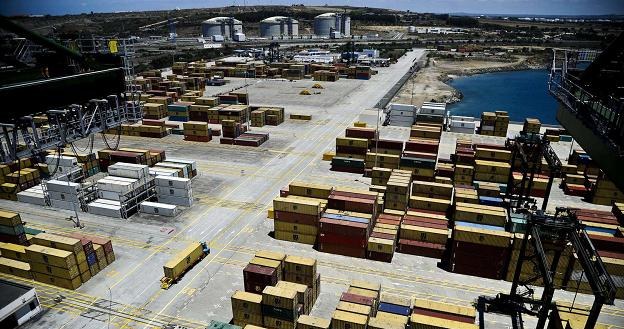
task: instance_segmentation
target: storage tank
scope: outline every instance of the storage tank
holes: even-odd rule
[[[408,29],[408,33],[416,33],[417,31],[416,27],[414,26],[409,26]]]
[[[260,22],[260,33],[261,37],[271,38],[272,37],[277,37],[285,35],[290,36],[298,36],[298,21],[294,19],[289,17],[279,16],[267,18]]]
[[[205,21],[201,23],[202,29],[202,36],[209,38],[216,35],[220,35],[228,39],[232,39],[235,34],[239,33],[243,33],[242,22],[232,17],[215,17]]]
[[[340,22],[340,31],[342,35],[346,36],[350,36],[350,17],[344,14],[343,14],[339,16]]]
[[[337,15],[334,13],[327,13],[316,16],[314,19],[314,34],[320,36],[330,36],[331,30],[338,30],[335,28],[341,26],[336,24]]]

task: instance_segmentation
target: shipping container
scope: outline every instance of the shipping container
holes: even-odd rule
[[[366,316],[352,313],[336,310],[332,315],[331,325],[332,329],[365,329],[368,321],[368,317]]]
[[[183,250],[177,254],[171,259],[163,266],[165,277],[172,280],[177,280],[186,271],[205,256],[203,249],[203,245],[198,242],[189,245]]]
[[[300,315],[297,321],[296,329],[329,329],[331,324],[331,320],[327,319],[305,315]]]
[[[16,260],[4,257],[0,257],[0,273],[3,273],[13,275],[24,278],[28,279],[32,279],[31,268],[30,264],[26,262]]]
[[[63,268],[70,268],[77,265],[76,260],[73,253],[66,251],[47,247],[38,245],[33,245],[26,247],[26,254],[30,264],[34,262],[38,263],[47,264]]]

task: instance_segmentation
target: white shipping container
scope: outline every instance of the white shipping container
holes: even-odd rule
[[[166,162],[161,162],[156,164],[153,168],[158,168],[158,169],[162,168],[166,168],[180,170],[180,168],[183,172],[183,176],[187,178],[189,177],[188,167],[186,165],[182,164]]]
[[[175,217],[177,214],[179,209],[176,205],[172,205],[168,204],[154,202],[144,201],[139,206],[140,212],[144,213],[164,216],[171,217]]]
[[[474,134],[475,130],[476,129],[472,128],[461,127],[452,126],[449,128],[451,132],[469,134]]]
[[[76,194],[66,193],[54,191],[48,191],[48,196],[52,199],[63,201],[75,202],[79,202],[78,195]]]
[[[172,196],[158,195],[158,200],[159,202],[168,204],[184,206],[189,207],[193,204],[193,199],[191,198],[185,198]]]
[[[195,160],[191,160],[175,158],[168,158],[167,157],[166,162],[184,164],[191,165],[191,169],[193,170],[197,170],[196,162]]]
[[[76,166],[78,162],[76,157],[66,156],[47,155],[46,158],[46,164],[49,166],[54,166],[71,167]]]
[[[96,202],[103,204],[106,204],[119,206],[122,204],[118,201],[106,199],[97,199],[93,201]]]
[[[71,182],[56,180],[50,180],[46,182],[46,187],[48,191],[56,191],[66,193],[76,194],[79,193],[80,189],[80,184]]]
[[[390,110],[408,111],[412,111],[412,112],[416,110],[416,106],[409,104],[405,104],[391,103],[389,107]]]
[[[190,189],[191,187],[191,180],[187,178],[175,177],[159,176],[155,177],[155,185],[158,186],[165,187],[169,187],[183,189]]]
[[[43,194],[44,193],[31,192],[27,191],[17,192],[17,200],[21,202],[26,203],[40,205],[44,206],[46,205],[45,198]]]
[[[80,204],[72,202],[65,201],[53,199],[50,199],[50,203],[51,207],[60,209],[73,210],[80,210]]]
[[[472,122],[460,121],[451,120],[450,124],[448,125],[451,127],[457,127],[470,128],[474,129],[476,126],[476,122]]]
[[[481,130],[488,131],[494,131],[494,126],[482,125],[481,128]]]
[[[170,169],[161,168],[153,169],[155,168],[150,168],[149,170],[149,174],[152,176],[161,176],[174,177],[178,177],[177,171]]]
[[[172,196],[179,197],[192,198],[192,190],[190,189],[181,189],[165,187],[160,186],[156,186],[156,192],[158,196]]]
[[[465,122],[475,122],[476,120],[476,118],[475,117],[459,116],[452,116],[449,118],[453,121],[458,122],[458,121]]]
[[[129,192],[133,190],[132,186],[133,184],[129,182],[125,182],[116,180],[111,180],[104,178],[106,179],[101,179],[97,181],[98,190],[110,191],[124,194]]]
[[[97,202],[97,200],[88,205],[88,212],[92,214],[100,215],[105,216],[117,218],[121,218],[121,207],[117,205],[113,205],[102,203]]]
[[[145,165],[140,165],[124,163],[115,163],[115,164],[108,167],[108,171],[109,175],[114,176],[128,178],[140,179],[145,177],[149,175],[149,167]]]
[[[124,195],[114,191],[98,190],[97,194],[98,198],[102,199],[120,201],[124,201],[128,199]]]

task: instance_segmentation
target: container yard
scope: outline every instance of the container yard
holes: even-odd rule
[[[518,288],[516,282],[531,280],[529,297],[537,303],[542,295],[551,296],[548,328],[581,328],[592,319],[594,277],[587,273],[587,264],[599,266],[603,284],[610,289],[597,317],[595,328],[624,328],[624,195],[592,156],[562,127],[545,127],[535,118],[512,123],[506,110],[484,111],[480,119],[449,116],[445,103],[427,102],[421,106],[397,104],[377,108],[425,60],[426,50],[414,47],[389,67],[336,66],[316,64],[275,63],[267,66],[216,61],[209,69],[203,62],[175,62],[170,72],[144,71],[131,83],[142,118],[109,124],[115,118],[92,119],[103,128],[102,139],[75,134],[45,150],[44,162],[25,157],[0,165],[0,279],[35,287],[45,314],[24,324],[23,328],[229,328],[304,329],[512,328],[510,315],[497,311],[497,295]],[[553,220],[549,215],[575,219],[575,229],[591,242],[590,254],[574,249],[577,242],[536,236],[533,216]],[[526,329],[538,326],[544,309],[522,317]],[[535,276],[542,261],[556,262],[546,278]],[[339,31],[332,38],[350,34],[348,24]],[[206,26],[203,34],[215,37],[218,33]],[[536,153],[537,145],[546,145],[548,152]],[[47,131],[45,125],[33,126],[36,131]],[[242,38],[232,30],[226,38]],[[561,161],[555,169],[549,159]],[[543,260],[531,258],[543,251]]]

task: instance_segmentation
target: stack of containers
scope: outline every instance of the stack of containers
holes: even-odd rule
[[[258,147],[269,139],[269,133],[255,132],[254,133],[250,132],[244,132],[236,138],[231,142],[235,145],[249,146]]]
[[[331,320],[331,328],[345,329],[348,328],[366,328],[368,319],[365,315],[343,311],[341,310],[337,310],[333,312]]]
[[[479,199],[477,190],[472,186],[463,185],[459,187],[456,185],[455,187],[454,200],[453,204],[455,205],[460,202],[465,203],[479,204]]]
[[[483,112],[481,118],[481,125],[478,132],[482,135],[504,137],[507,135],[507,130],[509,122],[509,117],[507,111],[498,111],[494,112]]]
[[[144,103],[143,106],[143,118],[146,119],[158,120],[166,117],[167,115],[167,108],[164,104],[154,103]]]
[[[282,277],[283,261],[256,256],[250,262],[243,270],[244,286],[246,292],[255,293],[260,293],[268,286],[274,286]]]
[[[584,175],[580,175],[575,173],[569,173],[565,174],[563,181],[563,189],[564,193],[568,195],[579,196],[583,197],[587,195],[588,191],[589,191],[585,184],[586,179]]]
[[[512,236],[511,233],[505,232],[503,227],[461,222],[456,222],[453,231],[453,238],[451,255],[450,260],[453,272],[487,278],[496,279],[503,279],[510,254],[510,249]]]
[[[64,155],[46,155],[46,163],[50,174],[55,173],[54,177],[55,176],[63,175],[74,172],[80,168],[78,165],[78,161],[76,157]]]
[[[616,218],[620,225],[624,225],[624,203],[614,203],[612,207],[612,213]]]
[[[259,109],[251,112],[251,126],[254,127],[262,127],[265,125],[266,119],[266,109]]]
[[[446,217],[442,215],[416,211],[408,211],[405,217],[404,216],[400,226],[400,230],[399,251],[403,253],[441,259],[445,250],[447,241],[449,235],[448,222]]]
[[[313,291],[311,288],[304,284],[297,283],[285,281],[282,280],[277,283],[275,287],[284,289],[293,290],[297,292],[298,298],[298,302],[297,309],[300,310],[298,314],[309,314],[313,307],[315,299],[313,296]]]
[[[371,235],[368,240],[367,250],[367,258],[369,259],[386,262],[391,262],[396,247],[399,225],[395,224],[388,224],[376,222]]]
[[[612,205],[616,203],[624,202],[624,193],[619,189],[615,185],[601,170],[598,176],[598,178],[595,184],[591,185],[591,202],[595,204],[606,205]]]
[[[416,123],[430,123],[443,125],[447,116],[446,103],[430,102],[424,102],[418,112],[416,116]]]
[[[27,240],[20,214],[8,211],[0,210],[0,242],[10,243],[23,245],[27,244]]]
[[[360,316],[364,316],[367,320],[367,322],[370,317],[372,312],[372,308],[370,306],[354,303],[342,301],[339,301],[336,307],[336,311],[340,311],[342,312],[355,314]]]
[[[81,185],[78,183],[56,180],[50,180],[45,182],[47,191],[50,201],[50,205],[55,208],[71,210],[80,209],[81,205],[81,201],[80,201],[82,194]]]
[[[450,116],[448,123],[449,131],[452,132],[467,134],[474,134],[476,126],[476,120],[474,117],[458,116]]]
[[[390,104],[388,111],[386,115],[386,121],[388,125],[395,126],[410,127],[414,122],[417,111],[416,106],[407,104]]]
[[[411,312],[411,298],[401,296],[382,293],[380,297],[380,301],[378,306],[378,310],[375,318],[401,324],[407,326]]]
[[[374,167],[378,167],[392,169],[398,169],[400,164],[401,157],[399,155],[389,154],[382,154],[371,152],[367,152],[365,158],[365,166],[367,170],[371,170]]]
[[[188,102],[178,102],[167,105],[167,114],[170,121],[174,121],[185,122],[189,120],[189,112],[190,106],[194,103]]]
[[[393,169],[386,184],[386,190],[384,198],[384,208],[403,211],[407,208],[410,192],[410,187],[412,180],[412,172],[404,170]]]
[[[45,206],[47,205],[46,197],[41,184],[39,184],[28,189],[17,193],[17,201],[25,203],[35,204]]]
[[[511,156],[511,151],[499,148],[495,148],[494,144],[489,146],[477,146],[475,154],[476,158],[475,163],[475,173],[474,177],[476,181],[484,181],[500,183],[507,183],[509,176]]]
[[[319,223],[320,240],[319,249],[321,251],[340,254],[355,257],[364,258],[366,254],[366,248],[373,220],[376,214],[378,202],[378,192],[358,191],[333,190],[328,199],[328,207],[337,211],[328,211],[324,213]]]
[[[540,119],[530,118],[526,118],[523,125],[523,132],[529,134],[539,134],[540,132],[541,124],[539,120]]]
[[[413,303],[413,308],[410,319],[411,328],[434,327],[461,329],[476,329],[480,327],[475,324],[476,316],[476,312],[474,308],[441,302],[421,299],[415,299]]]
[[[362,173],[365,166],[365,161],[369,145],[369,140],[362,138],[338,137],[336,139],[336,154],[332,160],[332,170],[358,173]]]
[[[371,153],[396,155],[401,156],[403,152],[404,145],[403,141],[383,139],[374,139],[376,140],[371,140],[370,145],[370,149]]]
[[[470,165],[456,164],[454,168],[453,181],[455,186],[472,186],[474,171],[474,166]]]
[[[82,269],[79,264],[80,275],[83,283],[87,281],[91,277],[100,271],[93,271],[94,265],[96,261],[98,266],[103,258],[104,267],[101,268],[107,267],[107,262],[105,256],[100,253],[104,253],[103,252],[103,248],[99,245],[94,245],[92,241],[88,238],[79,236],[73,237],[67,234],[62,235],[79,240],[82,246],[88,266],[88,270],[84,271],[84,266]],[[98,252],[96,253],[95,247],[98,247]],[[101,254],[98,257],[98,253]]]
[[[79,276],[82,283],[87,282],[91,277],[90,266],[96,263],[97,260],[93,252],[86,254],[81,240],[69,237],[61,236],[45,233],[40,233],[35,235],[31,242],[33,244],[70,252],[74,258],[74,264],[76,264]],[[59,276],[70,280],[74,278],[57,274],[62,272],[55,272],[41,264],[35,263],[31,263],[31,270],[55,276]]]
[[[90,265],[90,269],[93,276],[94,275],[105,268],[104,267],[109,265],[115,261],[116,257],[113,248],[111,240],[103,238],[92,236],[83,235],[79,233],[68,233],[67,236],[77,239],[83,240],[84,239],[89,240],[93,243],[94,252],[96,255],[97,261],[97,265]],[[104,264],[104,259],[106,264],[103,268],[99,265]],[[104,254],[100,252],[100,248],[103,250]]]
[[[190,141],[203,142],[207,142],[211,141],[211,134],[209,126],[208,128],[208,123],[195,121],[183,122],[184,136],[184,140]]]
[[[568,271],[574,259],[572,245],[568,243],[561,252],[557,267],[552,277],[555,287],[562,287],[567,279]],[[524,235],[523,233],[515,233],[513,239],[512,249],[505,279],[507,281],[512,282],[514,277],[520,255],[521,246]],[[520,275],[520,280],[527,280],[536,276],[541,275],[538,268],[530,261],[524,260]],[[551,264],[555,253],[554,248],[559,249],[557,245],[547,239],[547,237],[541,237],[542,244],[545,252],[548,263]],[[525,256],[535,255],[532,245],[529,241],[526,247]],[[542,277],[531,282],[532,285],[544,286]]]
[[[174,169],[182,169],[183,177],[192,179],[192,178],[197,176],[197,165],[195,160],[190,160],[174,158],[165,159],[167,160],[157,164],[155,167],[162,167]]]
[[[467,222],[499,227],[503,228],[506,227],[508,220],[508,214],[506,208],[495,206],[489,206],[481,204],[477,204],[458,202],[455,206],[454,216],[453,218],[455,222]]]
[[[72,252],[42,246],[37,244],[26,247],[26,253],[34,280],[45,283],[73,290],[77,289],[82,283],[75,256]]]
[[[300,313],[298,306],[298,296],[297,291],[288,289],[270,286],[266,286],[262,293],[262,310],[264,327],[265,326],[269,328],[284,329],[295,329],[297,320]]]
[[[28,279],[32,279],[31,268],[26,255],[25,246],[16,244],[0,242],[0,253],[3,257],[0,257],[0,273],[9,274]]]
[[[156,176],[154,180],[156,188],[156,193],[159,202],[167,204],[190,207],[193,203],[193,198],[191,180],[188,178],[164,176]]]
[[[410,208],[437,212],[441,214],[446,214],[450,208],[453,195],[453,185],[449,184],[421,181],[413,181],[412,186],[412,190],[409,204]]]
[[[313,300],[310,305],[314,305],[320,293],[321,276],[317,269],[317,263],[316,259],[289,255],[284,260],[284,280],[286,281],[305,285],[312,290],[311,297]]]
[[[297,329],[329,329],[331,324],[330,320],[312,316],[306,315],[300,315],[297,322]],[[253,329],[252,327],[248,329]]]
[[[237,291],[232,295],[231,299],[233,318],[232,324],[243,327],[248,325],[263,326],[262,300],[262,295],[241,291]]]
[[[221,141],[224,138],[233,140],[233,139],[238,137],[242,134],[243,130],[241,123],[239,123],[233,120],[221,120],[222,127],[223,133],[222,131],[223,138],[222,136]]]
[[[276,126],[284,122],[285,118],[285,113],[284,108],[280,107],[273,107],[267,109],[266,118],[266,123],[267,125]]]
[[[276,239],[297,242],[314,245],[316,243],[316,239],[318,232],[318,225],[321,213],[323,209],[321,201],[312,199],[304,199],[279,197],[273,200],[274,216],[274,231]]]
[[[374,167],[373,166],[371,173],[371,183],[376,189],[380,189],[384,191],[387,183],[389,180],[393,170],[388,168]]]
[[[459,137],[456,142],[456,147],[455,152],[452,156],[452,159],[456,165],[464,165],[473,166],[475,157],[475,151],[473,147],[471,139]]]

